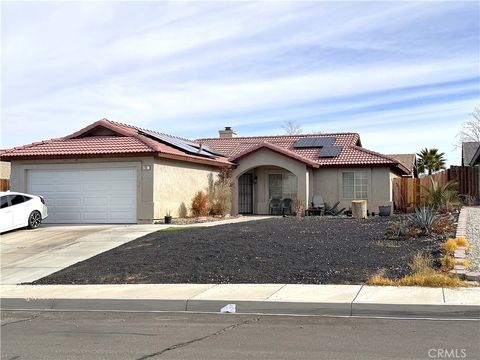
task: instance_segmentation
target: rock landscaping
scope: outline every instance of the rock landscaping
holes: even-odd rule
[[[464,207],[461,211],[456,232],[457,238],[467,239],[468,246],[464,247],[459,247],[455,252],[454,256],[457,262],[461,261],[465,264],[457,264],[451,272],[457,274],[460,278],[472,281],[480,281],[480,208],[476,207]]]
[[[391,279],[399,279],[412,273],[410,264],[414,256],[420,252],[431,255],[435,260],[435,266],[440,267],[441,250],[440,243],[446,241],[444,236],[423,236],[410,240],[396,240],[387,235],[387,230],[402,217],[377,217],[362,219],[322,217],[288,218],[278,218],[209,227],[174,228],[153,233],[81,262],[39,280],[34,284],[111,284],[134,283],[282,283],[305,284],[362,284],[382,269],[384,274]]]

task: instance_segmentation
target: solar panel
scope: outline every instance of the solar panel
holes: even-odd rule
[[[317,138],[302,138],[297,141],[293,146],[295,148],[312,148],[329,146],[333,144],[337,138],[333,137],[319,137]]]
[[[321,158],[330,157],[336,157],[340,154],[342,150],[342,146],[324,146],[320,151],[319,157]]]
[[[158,133],[145,130],[142,130],[141,133],[145,135],[149,136],[159,141],[186,152],[194,155],[205,156],[205,157],[214,158],[221,155],[215,152],[207,146],[203,145],[200,150],[200,144],[190,141],[177,138],[163,134]]]

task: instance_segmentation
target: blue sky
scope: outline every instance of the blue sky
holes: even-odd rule
[[[460,161],[459,151],[453,149],[456,134],[479,102],[479,2],[383,2],[82,2],[2,2],[2,98],[1,147],[6,148],[44,139],[66,135],[102,117],[192,138],[213,137],[223,126],[232,126],[241,135],[281,134],[285,121],[295,121],[306,132],[359,132],[365,147],[385,153],[417,152],[423,147],[436,147],[447,154],[448,162],[454,164]]]

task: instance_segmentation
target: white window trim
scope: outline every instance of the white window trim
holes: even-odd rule
[[[341,192],[342,190],[342,196],[344,199],[353,200],[368,200],[369,192],[369,177],[367,172],[365,171],[342,171],[342,187]],[[357,185],[355,180],[356,176],[354,175],[361,173],[365,174],[366,184],[366,197],[357,197],[356,194],[356,189]],[[344,174],[346,174],[347,173],[352,173],[354,174],[353,179],[353,197],[345,197],[345,193]]]
[[[265,192],[265,196],[269,201],[273,199],[270,197],[269,180],[269,175],[273,174],[274,175],[282,175],[282,197],[283,199],[284,190],[283,183],[283,179],[285,175],[290,175],[295,177],[296,181],[296,196],[292,197],[292,200],[295,200],[298,196],[298,176],[297,176],[293,173],[287,170],[269,170],[265,171],[265,185],[266,187]]]

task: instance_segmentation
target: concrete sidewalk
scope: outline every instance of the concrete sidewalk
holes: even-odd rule
[[[236,312],[241,313],[324,315],[447,318],[459,318],[480,319],[480,288],[462,288],[454,289],[407,287],[379,287],[356,285],[309,285],[277,284],[145,284],[127,285],[1,285],[1,310],[41,310],[86,311],[90,310],[105,311],[170,311],[219,312],[221,308],[228,304],[236,304]]]

